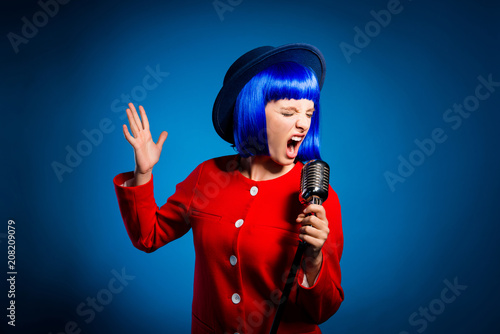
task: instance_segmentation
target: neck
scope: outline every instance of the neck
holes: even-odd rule
[[[268,156],[251,156],[246,158],[241,157],[240,161],[239,170],[243,176],[255,181],[261,181],[268,180],[276,178],[285,174],[293,168],[295,164],[293,163],[289,165],[281,165],[275,162]]]

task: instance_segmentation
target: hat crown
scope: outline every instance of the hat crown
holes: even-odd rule
[[[225,78],[224,76],[223,84],[226,84],[240,69],[245,68],[250,64],[248,63],[260,58],[264,54],[276,48],[272,46],[262,46],[249,51],[238,58],[230,67],[226,73]]]

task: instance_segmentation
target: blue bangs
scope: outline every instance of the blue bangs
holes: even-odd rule
[[[319,120],[319,109],[320,88],[314,72],[309,68],[294,62],[282,62],[269,67],[255,75],[244,87],[239,94],[235,103],[233,130],[235,142],[234,146],[242,157],[257,155],[269,155],[266,127],[265,107],[269,101],[284,99],[307,99],[313,101],[315,109],[308,132],[299,149],[296,160],[305,161],[313,159],[320,159]]]

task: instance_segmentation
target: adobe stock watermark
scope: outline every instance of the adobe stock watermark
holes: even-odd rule
[[[414,312],[409,316],[408,321],[409,325],[418,333],[422,333],[427,329],[430,322],[434,322],[437,318],[440,315],[444,312],[447,306],[456,301],[456,300],[469,286],[458,284],[458,277],[455,277],[452,284],[447,278],[443,282],[445,286],[441,291],[439,297],[432,300],[424,307],[420,306],[416,312]],[[411,334],[407,331],[402,331],[398,334]]]
[[[381,33],[382,29],[387,27],[391,23],[393,16],[401,13],[404,8],[400,1],[401,0],[389,0],[386,5],[386,9],[382,9],[378,11],[372,10],[371,9],[370,14],[373,18],[364,25],[363,29],[357,26],[353,28],[355,34],[353,38],[353,44],[350,44],[343,41],[339,45],[340,49],[349,65],[352,61],[352,54],[358,54],[371,43],[372,39],[376,38]],[[408,0],[406,1],[410,2],[413,0]]]
[[[83,138],[73,146],[67,145],[65,147],[66,154],[63,163],[55,160],[51,162],[51,166],[59,182],[63,182],[65,173],[71,174],[83,161],[83,158],[89,156],[93,151],[97,147],[102,143],[105,134],[112,133],[116,128],[111,118],[105,117],[100,120],[95,128],[88,130],[84,128],[81,132]],[[111,111],[115,114],[121,113],[118,119],[123,120],[128,117],[125,112],[128,102],[134,102],[138,103],[146,99],[148,92],[157,88],[170,73],[161,71],[159,63],[155,68],[148,66],[144,67],[147,73],[143,78],[140,84],[133,87],[130,92],[121,94],[120,97],[113,100],[110,105]]]
[[[24,16],[20,19],[23,23],[20,29],[20,34],[10,32],[6,35],[16,55],[20,50],[19,48],[21,44],[26,44],[38,34],[40,28],[44,27],[48,24],[49,20],[57,15],[61,5],[67,5],[71,0],[39,0],[37,3],[41,9],[32,15],[31,20]]]
[[[244,0],[213,0],[212,4],[221,22],[224,21],[224,13],[229,11],[229,13],[233,11],[235,7],[239,6],[243,1]]]
[[[438,145],[443,143],[449,138],[445,130],[440,127],[436,127],[430,132],[430,136],[421,140],[417,139],[413,140],[416,148],[406,155],[399,155],[398,158],[399,163],[397,169],[397,173],[387,170],[383,174],[387,184],[391,192],[395,192],[397,183],[403,183],[415,172],[416,168],[422,165],[429,157],[435,153]],[[500,81],[494,81],[491,72],[486,78],[480,75],[476,78],[479,82],[476,87],[473,94],[466,96],[461,104],[454,103],[452,107],[443,112],[442,119],[452,130],[456,130],[460,128],[464,120],[469,118],[473,112],[477,111],[480,106],[480,102],[488,99],[495,92],[497,87],[500,87]]]
[[[96,314],[103,311],[113,300],[115,296],[123,291],[126,286],[128,286],[129,282],[135,279],[135,276],[128,275],[125,271],[125,268],[121,268],[121,272],[116,271],[115,269],[111,270],[112,277],[108,282],[107,286],[98,291],[95,296],[87,297],[84,302],[82,302],[76,306],[75,314],[80,317],[78,321],[70,320],[64,325],[64,329],[55,333],[51,332],[47,334],[80,334],[82,331],[81,325],[82,320],[85,324],[89,324],[96,318]]]

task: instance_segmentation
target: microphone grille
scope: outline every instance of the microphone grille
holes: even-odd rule
[[[300,186],[301,196],[301,201],[310,202],[313,196],[319,197],[323,203],[328,197],[329,183],[330,169],[327,163],[321,160],[316,159],[307,162],[304,166],[301,173],[301,182]]]

